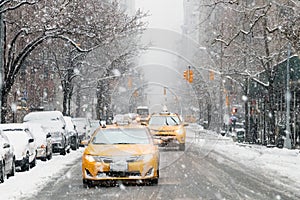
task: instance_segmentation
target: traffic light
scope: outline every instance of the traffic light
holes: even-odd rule
[[[184,77],[184,79],[188,80],[188,72],[189,71],[185,70],[183,75]]]
[[[189,75],[188,79],[189,83],[192,83],[193,81],[193,71],[191,70],[189,70]]]
[[[230,104],[229,100],[229,96],[227,95],[226,94],[226,99],[225,104],[226,102],[226,106],[227,108]]]
[[[235,108],[232,108],[232,114],[236,114],[237,112],[237,108],[233,107]]]
[[[132,78],[130,76],[128,79],[128,88],[132,88]]]
[[[210,80],[214,80],[214,72],[213,71],[209,71],[209,78]]]
[[[139,95],[137,90],[135,90],[133,95],[136,97],[140,96]]]

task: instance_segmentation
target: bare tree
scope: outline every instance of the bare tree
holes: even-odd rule
[[[217,27],[218,32],[217,36],[211,39],[215,45],[219,43],[223,45],[224,48],[220,55],[223,64],[222,73],[228,79],[233,80],[241,85],[244,95],[248,97],[245,106],[245,117],[248,117],[250,97],[249,94],[249,79],[262,86],[265,101],[267,116],[268,129],[267,131],[269,142],[274,143],[276,98],[275,80],[278,75],[274,67],[282,60],[286,58],[287,44],[292,37],[297,38],[295,31],[290,32],[286,31],[286,38],[282,33],[281,28],[286,21],[287,17],[295,8],[296,4],[292,1],[262,1],[254,3],[251,1],[230,1],[217,0],[208,2],[204,5],[211,9],[211,13],[217,11],[222,13],[210,14],[217,18],[214,22]],[[294,16],[295,23],[290,23],[286,30],[297,30],[296,23],[296,19]],[[264,80],[259,79],[256,75],[264,70]],[[250,119],[246,119],[247,125]]]
[[[87,52],[125,36],[131,32],[133,24],[130,20],[123,19],[123,13],[118,12],[118,7],[113,3],[101,2],[96,0],[84,1],[79,0],[69,1],[51,1],[42,0],[38,1],[24,1],[23,7],[17,6],[9,6],[10,12],[3,12],[4,33],[3,72],[4,70],[2,92],[2,110],[1,121],[5,122],[8,107],[7,102],[8,95],[19,71],[25,60],[30,54],[35,49],[42,44],[46,44],[45,42],[55,38],[60,39],[67,42],[80,52]],[[134,26],[139,23],[137,18]]]

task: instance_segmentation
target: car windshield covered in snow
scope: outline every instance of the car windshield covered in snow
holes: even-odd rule
[[[114,128],[110,129],[99,129],[95,134],[93,138],[92,139],[92,144],[149,144],[151,143],[151,139],[146,129],[142,128],[127,128],[123,129],[119,128]]]
[[[52,138],[61,138],[62,136],[63,135],[59,132],[52,132],[51,135]]]

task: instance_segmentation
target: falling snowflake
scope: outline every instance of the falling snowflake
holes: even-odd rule
[[[242,99],[245,103],[248,99],[248,97],[244,95],[243,94]]]
[[[120,188],[121,190],[125,190],[127,188],[122,184],[120,184]]]

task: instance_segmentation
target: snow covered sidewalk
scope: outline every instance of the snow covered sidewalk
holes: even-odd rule
[[[25,197],[29,197],[36,193],[46,185],[50,180],[56,176],[59,176],[59,174],[63,169],[68,167],[68,165],[72,164],[82,156],[83,148],[76,151],[72,151],[65,156],[59,155],[54,155],[52,159],[45,162],[37,160],[37,165],[29,171],[23,172],[16,172],[16,176],[6,179],[4,183],[0,184],[0,199],[11,200],[23,199]]]
[[[293,150],[274,148],[268,148],[264,146],[256,145],[244,144],[235,142],[230,138],[221,136],[212,131],[202,130],[200,134],[204,135],[204,139],[196,141],[198,145],[206,148],[210,145],[211,150],[223,155],[254,170],[256,170],[264,174],[273,178],[276,183],[283,185],[299,193],[300,177],[300,154],[299,150]],[[213,137],[214,139],[213,145],[211,142]],[[210,143],[209,145],[206,143]]]

